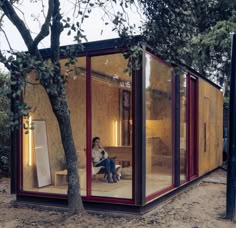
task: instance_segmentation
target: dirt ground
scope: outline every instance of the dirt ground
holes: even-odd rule
[[[9,179],[4,178],[0,179],[0,227],[18,228],[33,227],[78,227],[85,228],[89,227],[93,228],[108,227],[156,227],[165,228],[169,227],[178,228],[217,228],[215,227],[224,228],[236,227],[236,223],[233,223],[224,219],[225,214],[226,192],[226,172],[220,168],[197,184],[189,188],[163,204],[153,211],[143,216],[128,216],[99,214],[89,214],[83,217],[75,216],[67,219],[66,212],[60,211],[50,211],[40,208],[33,208],[29,206],[20,206],[14,202],[15,196],[9,194]]]

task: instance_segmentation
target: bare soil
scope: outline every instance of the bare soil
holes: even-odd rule
[[[78,227],[85,228],[89,227],[93,228],[118,227],[156,227],[165,228],[169,227],[178,228],[231,228],[236,227],[236,223],[224,219],[226,206],[226,172],[221,168],[199,182],[158,207],[150,213],[143,216],[136,216],[105,214],[93,214],[89,213],[83,216],[75,216],[68,218],[65,211],[50,210],[39,207],[33,207],[29,205],[23,205],[15,203],[15,196],[9,194],[9,179],[5,178],[0,178],[0,227],[18,228],[39,227]]]

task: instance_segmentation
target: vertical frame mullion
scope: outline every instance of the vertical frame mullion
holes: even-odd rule
[[[86,154],[86,170],[86,185],[87,187],[86,192],[86,196],[87,198],[91,197],[91,57],[90,57],[87,52],[86,57],[86,149],[87,147]]]
[[[135,158],[135,163],[134,161],[135,169],[135,174],[134,172],[135,178],[135,184],[134,182],[135,188],[135,205],[144,205],[146,201],[146,152],[145,148],[146,143],[145,132],[145,79],[145,46],[143,46],[143,52],[141,61],[141,69],[135,72],[134,85],[134,91],[135,95],[134,100],[135,111],[134,115],[135,121],[134,130],[135,134],[134,138]]]
[[[20,145],[17,140],[18,140],[18,136],[19,132],[18,135],[15,129],[14,131],[11,131],[11,152],[9,158],[10,167],[11,185],[11,194],[16,194],[19,189],[18,186],[18,180],[17,173],[20,173],[18,172],[17,171],[19,166],[19,162],[16,162],[20,160],[17,158],[19,157],[19,153],[22,153],[22,150],[20,149]],[[20,172],[22,172],[22,167],[21,168]],[[21,163],[20,162],[20,166],[22,166]]]
[[[198,148],[198,115],[199,117],[198,110],[198,81],[196,78],[191,80],[194,80],[194,90],[193,88],[194,94],[194,114],[195,112],[194,119],[194,123],[193,121],[194,127],[194,146],[194,151],[193,156],[194,162],[193,166],[194,170],[193,176],[195,177],[198,176],[198,155],[199,157]]]
[[[195,145],[196,149],[195,158],[196,159],[195,164],[195,175],[198,176],[199,174],[199,128],[198,130],[199,122],[199,97],[198,99],[199,95],[199,81],[200,80],[196,79],[196,89],[195,106],[195,110],[196,114],[195,119]]]
[[[175,187],[181,186],[180,185],[180,74],[174,71],[173,79],[174,77],[173,90],[174,94],[172,102],[174,103],[173,108],[174,106],[174,109],[172,113],[174,114],[174,119],[172,115],[173,123],[173,133],[174,137],[172,141],[173,141],[174,149],[173,147],[174,155],[174,165],[173,163],[174,171],[174,183]]]
[[[191,126],[190,116],[191,102],[191,96],[190,79],[190,75],[188,72],[187,76],[186,81],[187,79],[187,177],[187,181],[190,181],[190,176],[191,162],[191,158],[190,154],[191,144],[190,140]]]

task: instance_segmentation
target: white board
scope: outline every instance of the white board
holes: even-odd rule
[[[34,131],[33,129],[34,139],[35,153],[36,167],[38,183],[38,187],[41,187],[46,186],[51,184],[51,177],[49,160],[48,149],[47,141],[46,128],[45,121],[33,121],[34,125]]]

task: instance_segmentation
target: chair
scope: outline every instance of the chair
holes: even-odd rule
[[[93,176],[96,180],[96,176],[99,174],[103,174],[105,179],[106,176],[105,173],[105,167],[101,166],[100,167],[96,167],[94,163],[92,162],[91,161],[92,174],[92,178]],[[120,180],[121,178],[121,165],[115,165],[117,175],[117,179]],[[85,156],[86,158],[86,149],[83,149]]]
[[[105,172],[105,168],[104,166],[96,167],[92,161],[92,166],[91,164],[92,170],[92,175],[96,180],[96,176],[99,174],[103,174],[105,179],[106,175]],[[115,165],[117,177],[118,180],[122,179],[121,178],[121,166],[119,165]]]

